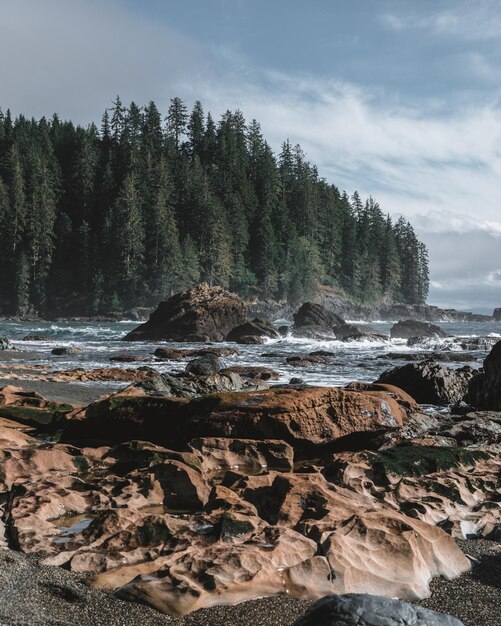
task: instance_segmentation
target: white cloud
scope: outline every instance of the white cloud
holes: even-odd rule
[[[454,36],[469,40],[488,40],[498,38],[501,34],[501,12],[499,2],[495,0],[477,0],[473,2],[463,1],[455,3],[454,7],[447,10],[437,10],[427,14],[416,10],[410,12],[403,10],[401,14],[387,13],[382,15],[381,22],[392,30],[399,31],[406,29],[419,29],[442,36]]]

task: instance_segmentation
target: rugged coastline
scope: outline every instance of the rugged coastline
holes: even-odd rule
[[[331,387],[304,384],[300,373],[336,367],[336,352],[325,350],[290,355],[258,345],[271,337],[280,346],[281,331],[264,320],[245,320],[245,309],[220,290],[204,287],[184,295],[134,331],[105,368],[73,368],[63,365],[86,355],[73,348],[49,349],[49,361],[40,365],[40,351],[24,360],[22,350],[3,350],[0,397],[4,546],[28,554],[30,563],[15,555],[11,572],[25,571],[34,597],[41,598],[39,576],[61,589],[63,613],[67,596],[84,605],[123,608],[116,596],[148,603],[172,616],[167,618],[138,607],[130,613],[151,624],[248,623],[289,626],[321,595],[358,591],[397,596],[456,616],[469,626],[477,622],[461,590],[461,580],[472,588],[470,598],[489,598],[477,613],[486,625],[497,626],[494,605],[498,597],[487,579],[499,576],[499,474],[501,422],[495,389],[499,368],[497,338],[451,338],[439,327],[410,320],[392,326],[388,334],[347,323],[336,313],[308,302],[296,312],[286,335],[332,341],[329,345],[391,345],[391,334],[424,357],[386,371],[379,381]],[[260,364],[227,367],[226,358],[239,358],[240,343],[260,358]],[[478,362],[478,350],[489,352],[484,372],[457,367],[469,355]],[[151,333],[158,348],[145,360],[133,347]],[[288,384],[281,382],[273,364],[282,359],[292,376]],[[416,402],[454,407],[447,411],[420,407]],[[65,566],[69,573],[43,569],[49,565]],[[237,343],[213,343],[226,336]],[[155,370],[163,362],[177,368]],[[399,582],[393,580],[393,568],[400,570]],[[190,344],[168,342],[183,339],[183,332]],[[81,580],[98,589],[82,587]]]

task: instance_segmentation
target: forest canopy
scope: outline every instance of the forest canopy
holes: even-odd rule
[[[171,294],[203,281],[224,286],[244,296],[285,299],[295,304],[314,297],[320,285],[334,286],[359,303],[395,302],[424,303],[429,287],[427,250],[404,217],[392,222],[373,198],[362,200],[356,191],[351,196],[319,176],[316,166],[308,162],[300,146],[285,141],[276,155],[267,142],[257,121],[247,123],[241,111],[226,111],[217,122],[197,101],[190,112],[180,98],[173,98],[165,117],[152,101],[143,108],[133,102],[125,107],[118,96],[105,112],[100,125],[79,126],[59,118],[28,119],[21,115],[13,120],[9,111],[0,114],[0,314],[54,313],[83,315],[125,310],[137,306],[153,306]]]

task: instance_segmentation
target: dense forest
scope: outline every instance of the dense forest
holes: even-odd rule
[[[308,162],[300,146],[284,142],[278,155],[274,154],[255,119],[248,124],[240,111],[226,112],[217,123],[198,101],[190,112],[179,98],[172,99],[165,118],[152,101],[144,109],[132,103],[126,108],[117,97],[103,116],[100,129],[94,123],[84,128],[58,118],[28,119],[20,115],[14,121],[9,111],[0,112],[0,313],[7,314],[51,313],[80,315],[119,311],[138,306],[152,306],[167,296],[201,281],[227,286],[241,294],[285,299],[295,304],[313,297],[321,284],[335,286],[356,301],[374,303],[384,299],[409,303],[424,303],[428,290],[428,264],[426,247],[418,240],[410,223],[402,218],[393,223],[372,198],[363,201],[356,192],[350,196],[319,176],[316,167]]]

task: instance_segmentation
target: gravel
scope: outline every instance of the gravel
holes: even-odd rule
[[[0,552],[0,626],[138,626],[289,626],[302,615],[310,603],[283,596],[277,596],[250,601],[233,606],[217,606],[197,611],[182,619],[167,617],[144,605],[126,602],[107,592],[88,588],[83,582],[84,576],[70,573],[64,569],[39,565],[35,558],[16,552],[5,550]],[[432,582],[432,598],[416,603],[434,610],[449,614],[463,621],[466,626],[501,626],[501,546],[498,542],[483,540],[458,541],[463,551],[478,561],[471,571],[452,581],[437,579]]]

